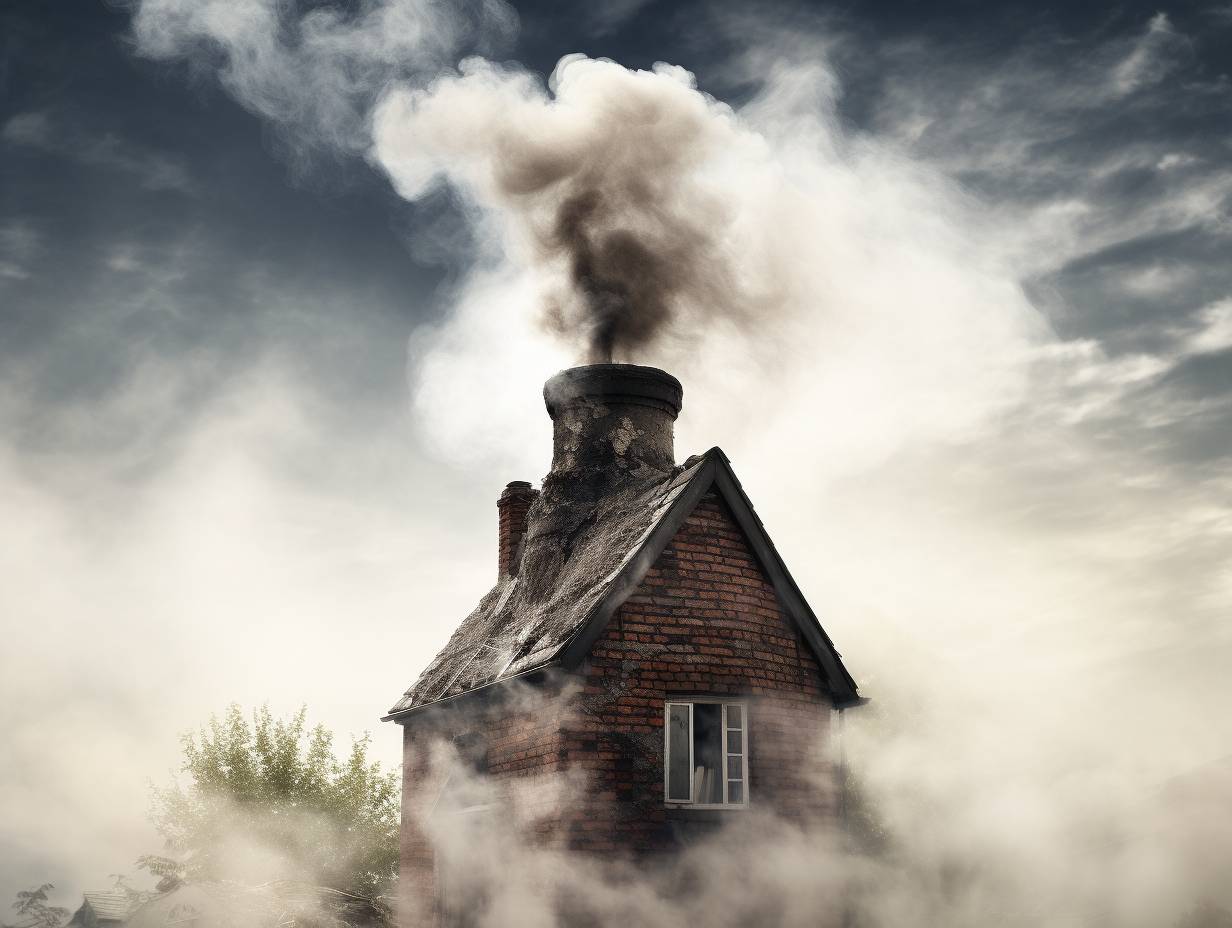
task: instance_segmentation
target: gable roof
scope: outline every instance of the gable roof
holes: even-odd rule
[[[818,661],[837,709],[863,703],[836,649],[799,590],[720,448],[713,448],[667,474],[628,477],[617,489],[589,498],[565,499],[552,508],[535,503],[514,574],[502,578],[465,620],[412,687],[393,706],[383,720],[401,720],[418,709],[549,667],[577,668],[617,610],[632,593],[704,495],[713,489],[726,503],[780,599],[783,609],[793,620]]]
[[[69,924],[83,924],[85,917],[87,907],[98,921],[110,921],[121,922],[128,918],[132,911],[140,905],[143,900],[140,895],[117,890],[110,891],[87,891],[83,893],[83,902]]]

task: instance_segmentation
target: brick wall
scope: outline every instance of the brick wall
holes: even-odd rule
[[[568,698],[528,697],[524,690],[510,691],[510,705],[490,704],[481,710],[432,709],[410,720],[405,732],[401,890],[404,896],[404,927],[433,924],[421,904],[436,892],[432,852],[415,821],[439,791],[424,746],[434,738],[453,738],[472,731],[484,734],[488,777],[505,786],[570,770],[585,772],[585,786],[566,807],[532,815],[534,841],[592,852],[642,857],[665,851],[706,832],[743,811],[667,808],[663,800],[664,700],[685,695],[736,696],[748,701],[749,806],[773,809],[795,821],[826,820],[835,812],[824,751],[831,705],[816,661],[784,612],[739,528],[719,498],[710,493],[699,504],[595,644]]]
[[[664,806],[664,700],[689,695],[719,695],[745,698],[749,706],[749,806],[767,807],[794,819],[826,819],[834,813],[834,796],[826,786],[829,768],[824,752],[831,706],[817,662],[784,612],[738,526],[719,498],[710,493],[700,503],[596,643],[583,669],[584,689],[577,706],[562,723],[563,763],[583,767],[590,776],[589,800],[566,817],[565,832],[571,845],[580,849],[652,854],[707,831],[741,810],[706,811]]]
[[[426,825],[431,817],[437,827],[451,829],[448,791],[457,788],[457,775],[473,763],[496,791],[518,784],[532,785],[554,777],[561,771],[560,699],[558,689],[537,690],[509,687],[502,702],[462,701],[423,712],[404,725],[402,815],[400,838],[399,923],[407,928],[426,928],[440,923],[438,892],[440,885],[436,855]],[[560,808],[553,800],[558,793],[545,785],[542,789],[520,789],[518,807],[530,840],[546,847],[556,843]],[[457,758],[447,761],[440,749],[452,744]],[[451,771],[455,771],[454,783],[445,783]]]

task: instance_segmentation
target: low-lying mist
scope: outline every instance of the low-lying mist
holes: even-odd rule
[[[766,802],[730,816],[721,828],[667,856],[639,864],[618,854],[595,857],[570,852],[536,837],[536,827],[560,809],[584,801],[588,782],[579,774],[542,774],[495,783],[479,776],[444,742],[424,748],[433,754],[433,777],[417,784],[410,819],[430,840],[436,855],[435,884],[443,911],[478,926],[647,925],[783,926],[1016,925],[1218,926],[1228,922],[1224,864],[1232,850],[1226,810],[1231,794],[1226,767],[1144,797],[1118,796],[1106,781],[1075,792],[1071,783],[1042,788],[1025,779],[981,788],[958,802],[955,795],[968,784],[951,758],[938,756],[888,780],[885,759],[894,746],[873,747],[852,779],[844,779],[844,812],[838,821],[818,826],[778,817]],[[419,895],[408,913],[412,924],[428,916],[435,901]]]

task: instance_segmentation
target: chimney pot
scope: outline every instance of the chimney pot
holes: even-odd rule
[[[504,578],[516,572],[515,558],[521,541],[526,532],[529,509],[540,494],[528,481],[513,481],[508,483],[497,502],[498,512],[498,578]]]
[[[545,403],[553,424],[553,457],[551,473],[560,476],[588,473],[613,478],[645,468],[668,472],[675,466],[673,426],[682,406],[682,387],[674,377],[656,368],[627,364],[595,364],[563,370],[548,380],[544,388]]]

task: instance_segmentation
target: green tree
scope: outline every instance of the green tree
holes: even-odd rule
[[[12,926],[6,926],[6,928],[60,928],[70,914],[66,908],[48,905],[48,892],[54,888],[53,884],[47,883],[31,890],[19,891],[13,904],[18,913],[18,921]]]
[[[152,817],[171,854],[145,856],[138,863],[160,878],[159,889],[167,890],[184,881],[231,880],[252,883],[278,879],[298,880],[372,900],[387,894],[396,873],[398,854],[399,792],[397,777],[368,758],[369,736],[354,741],[345,760],[335,758],[332,734],[321,725],[308,729],[305,708],[289,719],[274,719],[266,706],[252,713],[251,720],[233,703],[221,719],[215,716],[197,733],[183,736],[184,767],[190,782],[153,790]]]

